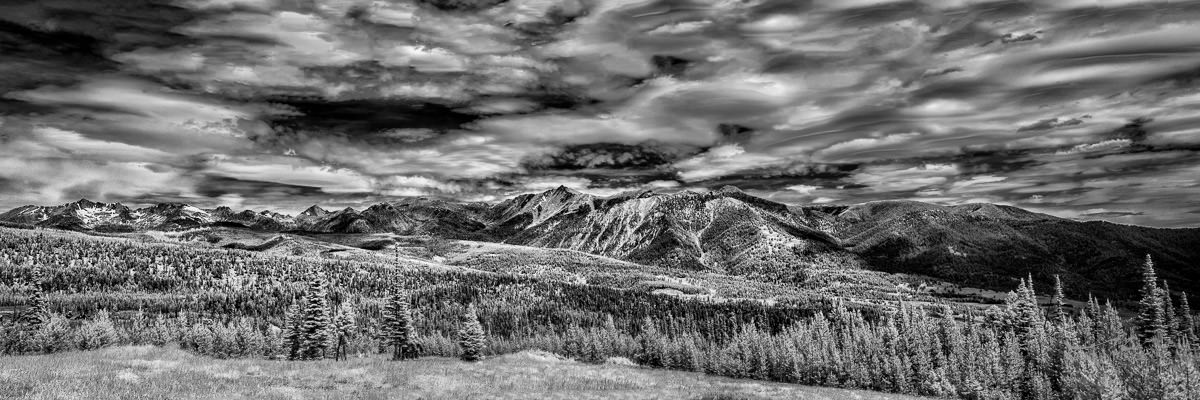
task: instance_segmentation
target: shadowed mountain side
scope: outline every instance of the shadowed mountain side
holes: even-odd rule
[[[296,226],[298,230],[326,233],[377,233],[422,234],[461,239],[487,239],[480,234],[487,226],[485,215],[487,207],[475,204],[463,204],[430,199],[413,198],[395,202],[375,204],[360,212],[350,208],[320,216],[316,216]]]
[[[823,214],[830,232],[841,239],[845,248],[863,257],[874,268],[886,271],[927,275],[970,286],[999,289],[1013,286],[1016,277],[1032,274],[1036,282],[1053,282],[1053,274],[1061,275],[1069,295],[1083,298],[1089,291],[1108,296],[1131,298],[1136,295],[1139,279],[1139,266],[1146,254],[1152,254],[1162,277],[1177,288],[1191,291],[1200,284],[1200,229],[1163,229],[1098,222],[1078,222],[1010,207],[987,204],[971,204],[945,207],[910,201],[882,201],[851,206],[833,214]]]

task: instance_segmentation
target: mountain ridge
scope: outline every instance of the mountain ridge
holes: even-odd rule
[[[528,193],[491,203],[461,203],[432,198],[420,197],[404,198],[400,200],[374,203],[363,210],[390,204],[412,204],[412,202],[433,202],[465,205],[463,206],[483,204],[496,206],[524,199],[539,199],[555,193],[572,193],[577,196],[584,196],[596,203],[607,204],[652,196],[667,196],[684,194],[709,195],[716,193],[731,194],[753,202],[800,210],[840,210],[835,215],[855,208],[877,204],[918,204],[931,209],[961,209],[971,207],[989,207],[1016,211],[1041,218],[1086,223],[1102,223],[1151,229],[1164,229],[1181,230],[1200,229],[1200,227],[1157,227],[1097,220],[1075,220],[1027,210],[1012,206],[987,203],[969,203],[946,206],[912,200],[878,200],[860,203],[832,204],[791,204],[781,203],[747,194],[734,186],[726,186],[718,190],[706,192],[687,191],[671,192],[658,192],[650,190],[629,191],[606,197],[597,196],[580,192],[563,186],[540,193]],[[236,213],[229,206],[220,206],[208,209],[202,209],[186,203],[174,202],[157,203],[140,208],[134,209],[119,202],[107,203],[93,201],[85,198],[73,202],[50,206],[28,205],[20,206],[0,214],[0,221],[15,222],[21,215],[23,210],[83,209],[108,206],[136,211],[187,207],[226,219],[235,219],[230,215],[261,215],[276,219],[286,219],[317,218],[340,213],[359,213],[363,212],[352,207],[331,211],[315,204],[294,215],[268,210],[256,211],[247,209]],[[36,225],[40,220],[35,219],[32,224]]]
[[[764,279],[803,282],[812,269],[862,268],[923,275],[978,287],[1010,288],[1014,276],[1032,275],[1046,283],[1059,274],[1075,296],[1091,290],[1127,295],[1135,292],[1136,267],[1145,254],[1153,254],[1163,276],[1176,288],[1200,290],[1200,228],[1156,228],[1097,221],[1076,221],[1009,206],[981,203],[945,206],[906,200],[877,201],[847,205],[789,205],[749,195],[731,186],[708,192],[674,192],[632,191],[602,198],[560,186],[544,192],[524,194],[494,203],[466,203],[424,198],[407,198],[375,204],[359,210],[350,207],[332,212],[315,205],[295,216],[268,211],[235,211],[226,206],[207,210],[180,203],[164,203],[137,209],[83,199],[58,206],[22,206],[0,215],[0,223],[100,232],[123,232],[221,227],[306,234],[378,234],[416,235],[574,250],[652,266],[752,276]]]

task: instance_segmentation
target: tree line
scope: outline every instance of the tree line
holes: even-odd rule
[[[76,292],[63,282],[87,282],[77,271],[35,261],[11,265],[0,299],[23,308],[7,317],[0,338],[0,350],[8,354],[49,352],[127,344],[176,344],[193,352],[224,358],[255,357],[304,360],[385,354],[398,361],[423,356],[450,356],[470,360],[527,349],[541,349],[593,363],[622,357],[647,366],[774,381],[970,399],[1182,399],[1200,397],[1200,363],[1197,359],[1195,323],[1186,293],[1174,293],[1158,278],[1150,257],[1142,264],[1143,286],[1136,316],[1126,321],[1111,303],[1090,298],[1084,307],[1068,307],[1060,282],[1054,282],[1050,304],[1039,304],[1032,279],[1022,279],[1004,303],[983,309],[925,302],[892,302],[886,307],[863,307],[853,302],[826,298],[790,298],[776,302],[697,300],[580,284],[545,281],[497,273],[406,269],[392,265],[292,258],[277,259],[241,252],[181,250],[185,255],[160,264],[160,275],[177,284],[171,290],[151,290],[137,282]],[[204,263],[212,259],[225,260],[238,271],[196,279],[178,271],[210,270],[180,263]],[[116,254],[159,254],[158,245],[110,244]],[[60,253],[51,260],[87,258],[90,254],[79,245],[80,254]],[[259,301],[248,307],[227,304],[257,294]],[[144,276],[126,269],[110,275]],[[84,305],[100,298],[100,306]]]

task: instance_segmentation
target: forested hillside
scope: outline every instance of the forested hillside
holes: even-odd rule
[[[0,306],[6,309],[0,347],[7,354],[21,354],[97,348],[120,344],[178,344],[188,351],[224,358],[324,359],[358,354],[393,353],[400,359],[423,356],[464,356],[468,347],[484,358],[535,348],[594,363],[619,356],[645,366],[695,371],[724,376],[971,399],[1116,398],[1194,398],[1200,389],[1194,317],[1186,294],[1166,290],[1149,260],[1141,266],[1143,299],[1135,319],[1125,322],[1114,307],[1096,299],[1081,308],[1066,307],[1062,294],[1053,290],[1049,305],[1040,307],[1031,284],[1023,279],[1004,304],[987,307],[915,301],[885,301],[870,307],[817,293],[754,299],[679,296],[501,272],[487,272],[464,266],[443,266],[376,257],[341,259],[331,255],[300,257],[95,237],[61,232],[0,229]]]
[[[1030,212],[1013,207],[979,204],[945,207],[911,201],[885,201],[852,206],[823,216],[832,234],[840,238],[847,249],[861,256],[875,269],[926,275],[972,286],[1001,290],[1011,287],[1017,277],[1032,274],[1045,291],[1054,275],[1061,275],[1067,295],[1074,298],[1085,298],[1090,293],[1125,300],[1137,299],[1137,271],[1135,267],[1146,254],[1152,254],[1163,278],[1178,289],[1194,291],[1200,287],[1200,229],[1163,229],[1098,222],[1079,222]]]

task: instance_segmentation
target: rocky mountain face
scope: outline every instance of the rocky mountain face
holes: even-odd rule
[[[0,215],[0,222],[86,231],[174,230],[218,226],[277,232],[342,233],[390,233],[499,242],[528,246],[571,249],[648,265],[801,281],[810,268],[868,268],[930,276],[973,287],[1008,289],[1016,276],[1032,274],[1037,282],[1051,282],[1053,275],[1060,275],[1073,295],[1083,296],[1088,289],[1120,297],[1136,293],[1137,267],[1146,253],[1153,255],[1162,276],[1177,289],[1200,288],[1200,229],[1162,229],[1097,222],[1078,222],[1010,207],[987,204],[944,206],[908,201],[888,201],[849,205],[790,206],[751,196],[732,187],[705,193],[686,192],[670,193],[635,192],[609,197],[597,197],[561,187],[547,192],[522,195],[495,204],[463,203],[413,197],[360,209],[348,208],[332,212],[315,205],[295,216],[265,211],[237,211],[224,207],[206,210],[183,204],[162,204],[135,210],[120,204],[105,204],[84,200],[58,206],[24,206]]]
[[[500,238],[507,243],[541,247],[567,248],[650,265],[741,274],[764,274],[791,278],[806,267],[858,266],[857,257],[841,249],[836,238],[802,223],[785,205],[750,196],[732,188],[706,193],[683,192],[671,194],[640,192],[605,198],[599,198],[561,188],[541,194],[522,196],[498,205],[498,232],[511,233]]]
[[[484,209],[477,206],[434,199],[410,198],[394,202],[375,204],[361,211],[349,208],[333,212],[310,208],[298,217],[295,229],[308,232],[327,233],[392,233],[410,235],[428,235],[459,239],[490,239],[480,234],[486,227],[486,221],[483,217]]]
[[[267,211],[257,212],[246,210],[240,212],[236,212],[230,208],[222,206],[210,211],[210,215],[219,225],[237,227],[243,227],[257,230],[276,231],[284,231],[294,229],[297,225],[297,219],[287,215]]]
[[[0,221],[11,223],[76,230],[117,231],[131,231],[155,229],[178,229],[183,227],[207,225],[215,221],[208,212],[192,206],[178,203],[165,203],[135,210],[119,203],[105,204],[82,199],[78,201],[58,206],[26,206],[15,209],[0,215]]]

